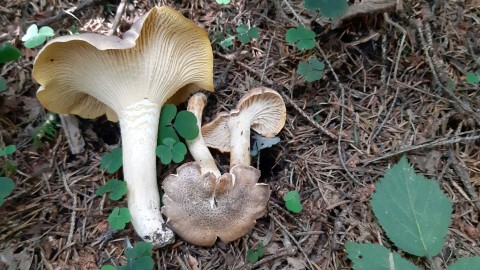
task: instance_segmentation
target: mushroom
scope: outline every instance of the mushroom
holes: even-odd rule
[[[264,215],[270,194],[269,185],[257,182],[260,176],[260,171],[250,166],[237,165],[230,169],[229,173],[221,175],[210,152],[200,135],[193,141],[187,141],[188,149],[196,161],[187,163],[177,168],[177,174],[168,176],[162,183],[164,191],[162,213],[167,216],[167,223],[181,238],[190,243],[201,246],[212,246],[218,237],[225,242],[236,240],[253,228],[257,219]],[[198,127],[201,128],[201,116],[206,99],[204,95],[197,93],[189,99],[188,110],[196,114]]]
[[[202,133],[204,140],[208,147],[215,148],[223,152],[231,152],[230,167],[231,168],[239,164],[249,166],[251,162],[250,149],[250,128],[265,137],[273,137],[278,134],[285,124],[286,116],[286,108],[282,97],[275,90],[264,87],[258,87],[250,90],[239,100],[236,108],[229,113],[223,112],[218,114],[216,118],[211,122],[202,126]]]
[[[207,32],[171,8],[165,6],[154,8],[134,23],[122,38],[92,34],[84,34],[58,37],[52,40],[40,51],[35,60],[32,77],[41,85],[36,96],[49,111],[66,114],[76,114],[85,118],[94,118],[105,114],[109,120],[120,122],[123,152],[123,170],[128,189],[127,198],[133,225],[138,235],[145,241],[151,242],[158,248],[174,241],[174,234],[165,224],[160,212],[160,199],[156,176],[156,159],[155,152],[158,124],[161,108],[165,102],[180,102],[188,98],[190,94],[201,88],[213,92],[213,55]]]

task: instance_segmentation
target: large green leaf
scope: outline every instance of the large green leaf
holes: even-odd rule
[[[465,270],[480,269],[480,256],[474,256],[476,257],[472,257],[462,258],[458,261],[454,263],[447,268],[447,270]]]
[[[373,211],[383,229],[396,246],[411,254],[418,256],[432,256],[436,255],[441,251],[448,228],[451,222],[452,204],[448,198],[444,195],[436,181],[426,179],[423,175],[416,174],[404,155],[401,159],[398,164],[394,165],[377,184],[375,193],[373,195],[371,201]]]
[[[348,258],[353,262],[353,270],[393,270],[391,269],[399,270],[421,270],[419,268],[410,262],[400,256],[396,253],[392,252],[383,246],[369,243],[365,244],[361,244],[353,242],[347,242],[345,245],[347,253]]]

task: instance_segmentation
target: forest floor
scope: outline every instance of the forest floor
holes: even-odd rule
[[[215,93],[209,94],[203,122],[209,122],[218,112],[233,109],[245,90],[262,85],[275,89],[283,95],[287,108],[286,125],[279,135],[281,142],[263,151],[252,161],[262,172],[261,181],[269,184],[272,191],[267,214],[259,220],[251,233],[231,243],[217,242],[213,247],[205,248],[191,245],[178,238],[174,244],[154,251],[156,269],[351,269],[352,265],[345,252],[345,241],[380,243],[399,252],[388,239],[373,215],[369,201],[378,180],[404,153],[417,172],[437,181],[443,191],[453,202],[453,218],[443,251],[433,259],[442,268],[462,257],[480,254],[479,192],[480,188],[480,153],[479,149],[480,103],[479,86],[466,83],[467,72],[480,70],[480,1],[382,1],[364,0],[350,1],[351,11],[364,9],[361,15],[354,12],[345,18],[332,21],[304,9],[302,0],[251,1],[233,0],[229,5],[219,5],[214,0],[151,1],[129,1],[118,28],[120,37],[136,19],[156,5],[169,5],[208,31],[213,45]],[[0,42],[7,42],[21,49],[23,54],[20,61],[0,65],[1,75],[7,79],[7,90],[0,94],[0,147],[15,144],[18,150],[11,158],[17,165],[17,171],[7,175],[15,181],[16,188],[0,209],[0,269],[8,269],[7,265],[22,260],[17,269],[97,269],[106,264],[125,265],[126,237],[134,244],[138,240],[130,224],[123,230],[111,232],[106,218],[115,206],[126,206],[126,201],[113,202],[95,194],[95,190],[111,178],[123,179],[120,171],[112,176],[100,168],[101,158],[120,143],[119,126],[103,117],[93,120],[78,118],[81,134],[85,142],[84,152],[72,154],[64,130],[59,121],[56,136],[35,148],[32,139],[33,130],[45,121],[46,111],[35,97],[39,85],[31,78],[32,66],[39,49],[26,49],[20,40],[30,24],[49,25],[59,35],[73,31],[106,34],[112,25],[119,1],[35,0],[0,0]],[[303,24],[316,32],[317,47],[301,52],[285,41],[286,30]],[[260,37],[244,45],[235,39],[233,47],[223,48],[215,38],[220,34],[235,34],[235,27],[243,23],[260,28]],[[309,84],[297,74],[297,63],[314,56],[327,64],[322,79]],[[286,211],[283,197],[289,190],[298,190],[303,208],[299,215]],[[252,265],[246,261],[246,251],[260,241],[265,245],[264,259]],[[174,172],[178,165],[158,165],[158,180]],[[227,168],[228,155],[212,150],[218,162]],[[410,257],[419,266],[431,269],[426,259]],[[371,3],[385,3],[381,9]],[[0,167],[7,167],[4,157]],[[102,240],[110,232],[109,238]]]

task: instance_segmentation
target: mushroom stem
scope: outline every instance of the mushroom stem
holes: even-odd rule
[[[155,153],[157,132],[160,112],[160,106],[146,99],[127,106],[118,113],[121,130],[123,155],[123,164],[124,180],[126,181],[128,190],[127,196],[128,204],[128,208],[132,218],[132,223],[138,235],[144,240],[153,243],[155,247],[162,247],[174,241],[174,234],[166,225],[161,215],[160,208],[160,199],[156,174],[156,157]]]
[[[217,178],[221,176],[221,174],[216,164],[214,159],[204,141],[201,132],[199,134],[194,140],[187,140],[186,142],[189,150],[194,159],[201,165],[201,174],[209,173],[213,173]],[[206,101],[206,96],[202,93],[198,92],[189,99],[188,104],[187,110],[191,112],[196,116],[197,120],[197,125],[200,131],[201,129],[203,108],[204,109]]]
[[[251,166],[250,143],[250,134],[251,122],[244,118],[238,115],[230,118],[228,124],[231,134],[230,147],[231,145],[230,169],[237,165]]]

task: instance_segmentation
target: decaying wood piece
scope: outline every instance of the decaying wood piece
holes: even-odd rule
[[[78,126],[78,119],[73,115],[60,114],[61,123],[65,133],[69,147],[70,151],[74,154],[78,154],[84,151],[85,142],[81,134],[80,130]]]
[[[347,11],[344,15],[333,20],[331,25],[332,29],[338,28],[342,23],[345,20],[361,15],[378,14],[395,10],[398,12],[403,10],[403,4],[402,0],[367,0],[354,5],[350,5]]]

